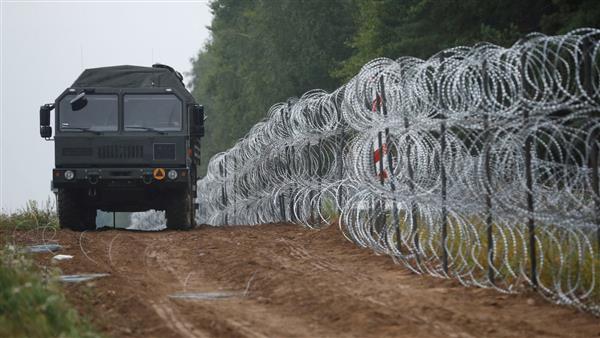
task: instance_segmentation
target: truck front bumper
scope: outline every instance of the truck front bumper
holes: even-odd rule
[[[92,186],[124,187],[147,186],[155,188],[178,185],[183,185],[189,183],[189,169],[185,168],[55,168],[53,171],[52,188]]]

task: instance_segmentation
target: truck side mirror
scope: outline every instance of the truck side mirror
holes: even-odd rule
[[[201,105],[193,105],[191,109],[191,120],[190,133],[192,136],[196,136],[200,137],[204,136],[204,122],[205,118],[204,111],[204,107]]]
[[[43,138],[51,138],[52,136],[52,127],[50,126],[40,126],[40,136]]]
[[[85,92],[81,92],[81,93],[71,100],[70,101],[70,105],[72,110],[74,111],[78,111],[82,109],[87,105],[88,101],[85,95]]]
[[[50,125],[50,114],[51,110],[53,110],[55,106],[52,104],[46,104],[40,107],[40,136],[44,138],[50,138],[52,135],[52,128]]]

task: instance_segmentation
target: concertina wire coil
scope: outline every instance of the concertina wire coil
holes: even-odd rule
[[[344,235],[356,244],[388,255],[414,272],[455,279],[464,285],[491,288],[510,294],[530,285],[557,304],[568,304],[600,316],[600,202],[598,174],[600,139],[600,29],[579,29],[558,37],[531,33],[508,49],[487,43],[444,50],[426,60],[411,57],[375,59],[364,65],[358,75],[331,94],[318,89],[271,107],[265,119],[254,126],[234,147],[211,158],[205,178],[198,181],[199,203],[198,222],[218,226],[286,222],[316,228],[337,222]]]

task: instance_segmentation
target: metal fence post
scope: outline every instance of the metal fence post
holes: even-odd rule
[[[345,134],[343,128],[342,131],[339,137],[338,152],[339,163],[338,164],[338,178],[341,182],[342,181],[344,177],[344,162],[343,155],[345,143]],[[344,204],[343,187],[340,185],[337,198],[338,207],[341,209],[342,205]]]
[[[315,171],[317,170],[313,170],[312,155],[313,149],[314,151],[312,144],[309,143],[307,147],[306,156],[308,164],[308,176],[310,179],[312,181],[313,175],[313,171],[317,172]],[[312,202],[312,201],[314,197],[314,191],[311,185],[309,192],[309,204],[310,214],[309,221],[310,225],[315,223],[314,210],[314,206]]]
[[[488,268],[488,280],[493,284],[495,284],[495,274],[493,266],[494,256],[493,220],[492,209],[492,202],[490,185],[491,183],[491,175],[490,152],[489,144],[491,143],[490,133],[491,133],[488,114],[484,114],[484,134],[485,136],[482,144],[485,170],[485,195],[486,217],[487,246]],[[487,75],[487,63],[484,59],[483,64],[483,86],[485,91],[489,84],[489,79]]]
[[[443,271],[448,275],[448,254],[446,245],[447,237],[448,216],[447,209],[447,181],[446,170],[445,166],[444,159],[446,148],[446,122],[442,121],[440,124],[440,142],[441,150],[440,157],[441,181],[442,215],[442,237],[441,241],[442,249],[442,261]]]
[[[278,200],[280,215],[281,222],[285,222],[286,220],[285,202],[285,198],[283,189],[280,189],[279,192]],[[278,157],[279,159],[279,164],[282,165],[286,162],[282,159],[282,154],[280,153]]]
[[[379,160],[377,164],[376,164],[379,168],[379,180],[381,185],[383,186],[385,185],[384,156],[384,150],[383,135],[380,130],[378,133],[378,146]],[[382,196],[381,196],[377,204],[378,215],[376,219],[376,229],[380,235],[385,226],[385,202]],[[380,107],[382,98],[379,97],[380,103]]]
[[[234,157],[233,162],[233,179],[232,184],[233,202],[232,200],[233,206],[233,222],[234,224],[238,224],[237,210],[237,185],[238,187],[237,180],[237,159],[238,158]]]
[[[600,137],[600,133],[597,128],[592,130],[592,134],[588,138],[587,148],[589,149],[589,155],[590,179],[592,187],[592,194],[595,202],[596,218],[595,216],[598,250],[597,255],[600,263],[600,190],[599,167],[599,158],[598,158],[600,150],[598,146],[598,140]],[[583,63],[582,68],[583,72],[582,76],[583,80],[583,88],[588,96],[592,97],[594,93],[593,82],[593,74],[594,60],[592,59],[594,44],[590,38],[587,38],[583,43]],[[591,111],[590,114],[592,121],[600,117],[600,111]]]
[[[439,137],[440,147],[440,152],[439,156],[441,189],[440,188],[441,198],[441,214],[442,218],[441,231],[442,264],[442,268],[445,274],[448,275],[448,262],[447,239],[448,218],[447,203],[447,176],[445,163],[446,143],[446,107],[443,100],[440,99],[439,106],[443,113],[439,115],[442,120],[440,123],[440,133]],[[446,57],[442,54],[439,60],[442,66]],[[440,98],[443,96],[438,93]]]
[[[295,174],[295,166],[293,166],[294,160],[293,156],[294,150],[294,146],[289,146],[287,150],[288,166],[288,171],[291,177],[294,172]],[[290,200],[289,204],[290,216],[290,220],[293,224],[296,220],[294,210],[294,191],[293,187],[290,186]]]
[[[393,159],[390,152],[392,144],[389,127],[385,127],[385,145],[386,147],[387,159],[388,177],[391,191],[395,192],[396,188],[394,178]],[[397,248],[400,252],[402,246],[401,237],[401,231],[399,221],[397,203],[395,194],[392,203],[392,217],[393,225],[397,230]],[[380,79],[381,103],[381,110],[384,117],[387,117],[388,113],[386,104],[387,102],[385,87],[385,83],[382,76]]]
[[[321,194],[322,184],[322,168],[323,164],[321,160],[322,158],[322,141],[320,137],[319,139],[318,146],[317,167],[317,188],[318,194]],[[321,222],[320,214],[321,208],[321,207],[320,203],[317,203],[317,210],[319,214],[319,225]]]
[[[378,178],[381,185],[384,186],[385,182],[384,166],[383,160],[384,156],[383,136],[381,130],[377,134],[377,148],[376,153],[372,154],[374,170]],[[378,236],[382,233],[382,231],[385,226],[385,203],[382,196],[378,201],[374,203],[374,213],[377,215],[375,219],[375,229]],[[376,93],[375,101],[372,104],[372,109],[373,113],[382,113],[383,98],[381,94],[381,87]],[[383,77],[379,77],[379,86],[383,82]],[[379,160],[375,162],[375,156],[378,156]],[[379,168],[379,174],[377,174]]]
[[[420,262],[420,257],[419,253],[420,249],[418,229],[417,212],[418,212],[416,203],[414,202],[414,198],[415,188],[413,179],[414,177],[413,169],[410,162],[411,154],[411,143],[412,143],[409,139],[407,143],[406,156],[406,161],[407,171],[409,179],[408,185],[410,190],[413,194],[411,202],[411,234],[413,238],[413,242],[415,253],[416,262]],[[406,116],[404,119],[404,127],[407,132],[410,126],[409,121]]]
[[[226,163],[226,158],[224,155],[223,160],[223,161],[219,166],[221,176],[224,178],[224,182],[222,185],[221,189],[222,201],[225,214],[224,219],[224,225],[228,225],[227,203],[226,187],[227,181],[226,182],[227,172],[225,167]]]
[[[529,239],[530,261],[530,268],[531,280],[534,288],[538,288],[537,263],[536,243],[535,220],[534,215],[535,209],[533,191],[533,181],[532,162],[533,138],[527,133],[523,150],[524,152],[526,187],[526,201],[528,213],[528,231]],[[521,59],[522,88],[524,97],[527,96],[526,80],[525,72],[527,72],[524,61],[524,56]],[[529,112],[526,107],[523,112],[523,127],[525,132],[528,133],[527,129],[529,122]]]
[[[344,95],[343,96],[344,91],[340,90],[336,96],[335,103],[337,119],[339,125],[340,135],[336,137],[338,141],[337,154],[338,152],[338,178],[341,183],[344,177],[344,160],[345,136],[345,125],[343,122],[341,107]],[[339,210],[341,211],[341,208],[344,202],[343,189],[342,185],[340,184],[337,196],[337,202]]]

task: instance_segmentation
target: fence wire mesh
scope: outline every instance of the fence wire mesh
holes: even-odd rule
[[[600,205],[598,160],[600,144],[600,29],[579,29],[562,36],[529,35],[508,48],[487,44],[445,50],[425,60],[405,56],[396,60],[380,58],[367,63],[346,85],[331,93],[315,90],[271,107],[267,118],[253,127],[234,147],[211,158],[206,177],[199,181],[199,222],[215,225],[248,225],[275,222],[290,222],[316,228],[339,219],[339,226],[347,238],[359,245],[388,255],[415,272],[459,280],[462,284],[493,288],[503,292],[516,292],[529,285],[559,304],[569,304],[600,316]]]

